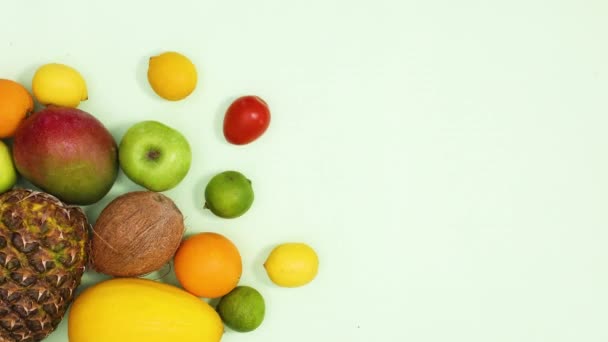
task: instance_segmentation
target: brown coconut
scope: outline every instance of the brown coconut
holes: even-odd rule
[[[150,191],[136,191],[127,193],[116,198],[103,209],[94,226],[94,232],[91,244],[91,259],[92,267],[98,272],[118,277],[129,277],[143,275],[157,270],[170,261],[180,244],[184,231],[184,222],[183,215],[171,199],[162,194]]]

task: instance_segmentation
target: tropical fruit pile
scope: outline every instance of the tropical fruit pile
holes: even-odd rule
[[[79,70],[56,62],[39,66],[30,83],[31,92],[23,85],[8,79],[0,79],[0,234],[0,341],[14,342],[41,341],[54,331],[69,309],[68,338],[70,342],[127,342],[147,341],[216,342],[221,340],[226,327],[239,332],[253,331],[262,325],[267,307],[262,293],[250,284],[242,284],[243,261],[237,244],[218,232],[204,231],[185,238],[184,213],[164,191],[178,187],[191,168],[195,149],[178,128],[153,120],[135,122],[117,142],[104,125],[104,117],[78,109],[81,102],[89,99],[87,83]],[[221,219],[233,219],[249,213],[255,200],[253,182],[240,170],[226,170],[216,174],[205,187],[203,207]],[[181,53],[170,51],[149,58],[147,78],[153,92],[167,101],[181,101],[195,92],[198,80],[195,63]],[[263,264],[269,279],[279,287],[298,287],[308,284],[317,276],[319,261],[316,251],[304,242],[291,241],[276,245]],[[223,135],[228,143],[243,146],[260,140],[269,127],[271,115],[268,104],[260,96],[247,95],[239,97],[225,109]],[[121,194],[104,207],[93,225],[81,206],[99,203],[115,184],[119,170],[142,189]],[[180,286],[143,278],[147,274],[158,270],[170,263]],[[90,269],[111,277],[82,291],[77,291],[84,273]],[[15,186],[20,176],[32,186]],[[218,299],[213,307],[208,299]]]

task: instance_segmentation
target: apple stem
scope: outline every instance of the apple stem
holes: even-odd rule
[[[147,153],[147,157],[152,160],[155,160],[159,158],[160,156],[160,152],[157,150],[152,150]]]

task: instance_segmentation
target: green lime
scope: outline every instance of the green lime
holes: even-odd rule
[[[224,171],[214,176],[207,185],[205,191],[205,208],[207,208],[216,215],[223,218],[236,218],[248,211],[252,204],[254,199],[254,194],[251,181],[238,171]]]
[[[247,286],[238,286],[219,300],[217,310],[223,322],[232,329],[239,332],[247,332],[252,331],[259,327],[264,319],[265,311],[265,304],[264,299],[260,293],[254,288]]]

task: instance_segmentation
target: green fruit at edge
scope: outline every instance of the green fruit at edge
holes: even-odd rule
[[[249,332],[258,328],[264,320],[265,312],[265,302],[263,296],[254,288],[247,286],[238,286],[229,293],[220,299],[217,310],[223,322],[232,329],[239,332]]]
[[[235,218],[240,216],[247,212],[252,205],[254,200],[254,194],[251,181],[238,171],[224,171],[214,176],[207,185],[205,191],[205,208],[207,208],[216,215],[223,218]]]
[[[12,158],[10,151],[8,147],[4,142],[0,141],[0,193],[2,193],[12,188],[12,187],[16,182],[17,178],[17,174],[13,163]]]

